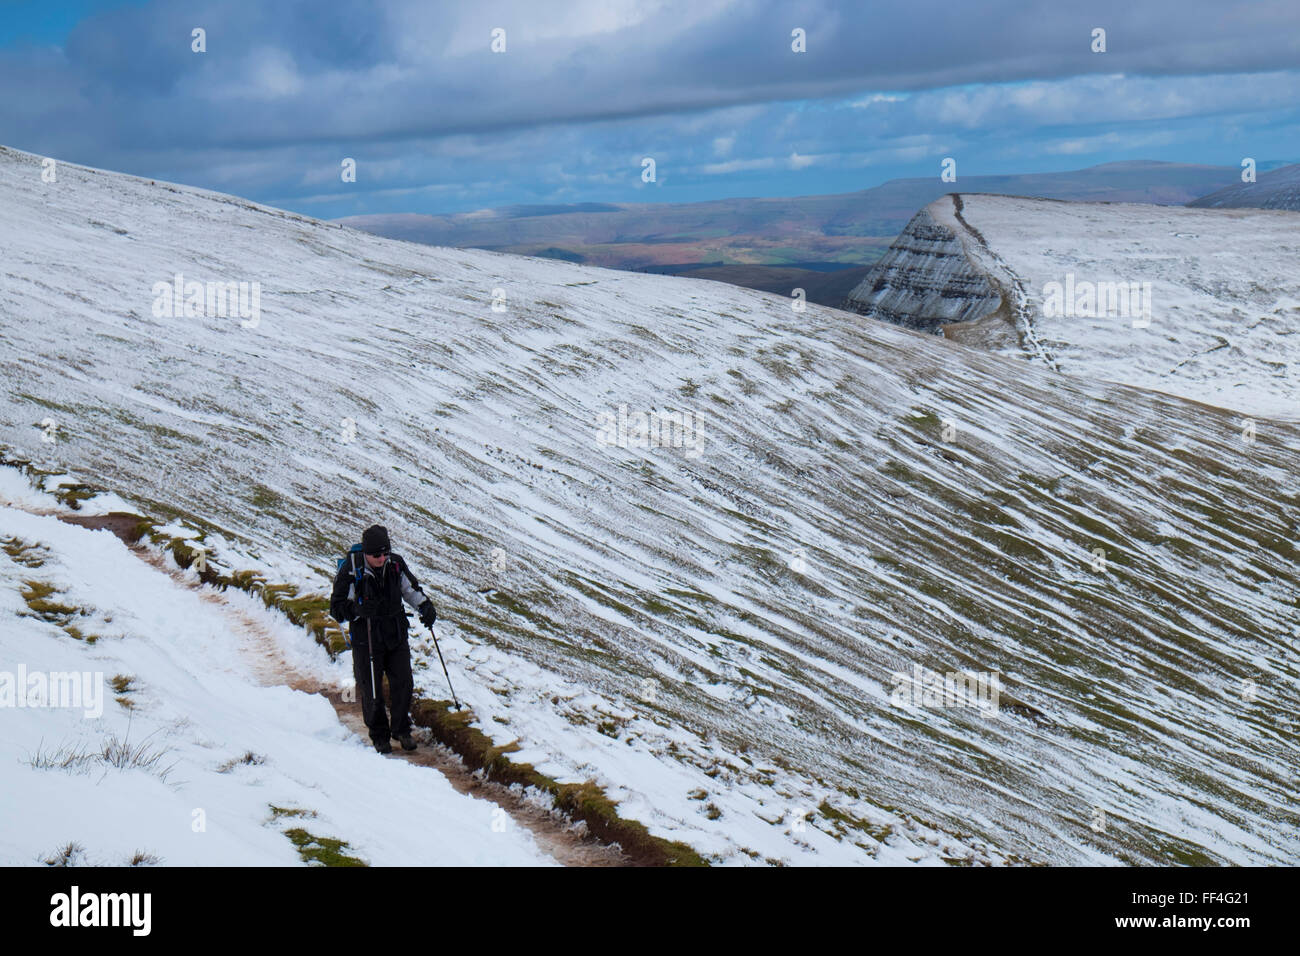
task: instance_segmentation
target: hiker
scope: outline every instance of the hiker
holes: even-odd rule
[[[413,690],[410,648],[407,640],[409,625],[402,601],[415,608],[423,625],[432,627],[437,613],[401,556],[392,553],[387,529],[375,524],[363,531],[362,541],[342,560],[333,587],[329,613],[342,624],[351,621],[347,641],[352,650],[354,678],[361,697],[363,717],[377,752],[391,753],[390,733],[407,752],[417,747],[411,735],[410,706]],[[385,711],[382,681],[384,673],[388,675],[391,698],[392,722]]]

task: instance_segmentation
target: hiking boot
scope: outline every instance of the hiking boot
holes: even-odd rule
[[[374,743],[375,749],[382,754],[388,754],[392,752],[392,747],[386,738],[375,742]]]
[[[394,734],[394,739],[399,740],[402,749],[408,751],[412,751],[416,749],[417,745],[410,732],[399,736]]]

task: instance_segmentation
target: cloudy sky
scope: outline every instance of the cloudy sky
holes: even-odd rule
[[[391,0],[385,2],[0,0],[0,143],[65,160],[226,191],[325,218],[375,212],[455,212],[509,204],[590,201],[689,201],[726,197],[843,192],[902,176],[937,176],[944,157],[956,158],[958,176],[1072,169],[1114,160],[1153,159],[1237,166],[1247,156],[1260,160],[1300,160],[1300,1],[1238,3],[1210,0],[858,2],[823,0]],[[357,182],[342,182],[342,159],[356,159]],[[206,31],[206,53],[192,51],[194,28]],[[1095,28],[1105,28],[1106,52],[1092,52]],[[655,182],[641,179],[645,157],[656,160]],[[806,52],[792,51],[794,29],[805,31]],[[491,49],[496,29],[504,30],[505,51]]]

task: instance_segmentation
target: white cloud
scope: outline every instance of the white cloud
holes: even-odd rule
[[[759,169],[772,169],[776,164],[772,157],[755,159],[738,159],[720,163],[708,164],[696,168],[696,172],[705,175],[717,175]]]
[[[857,109],[863,109],[884,103],[895,103],[904,101],[908,98],[907,94],[893,94],[875,93],[861,99],[850,101],[846,106]]]

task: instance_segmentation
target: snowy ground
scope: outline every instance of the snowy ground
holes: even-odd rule
[[[562,782],[595,778],[631,817],[722,862],[1295,862],[1300,856],[1295,790],[1297,681],[1296,469],[1300,429],[1264,420],[1246,437],[1242,416],[1164,395],[1076,378],[833,311],[714,283],[388,241],[213,194],[60,164],[58,183],[42,183],[39,158],[1,151],[0,443],[113,489],[133,508],[203,532],[218,562],[323,591],[336,554],[378,519],[434,593],[447,659],[483,730]],[[152,287],[179,272],[195,280],[261,282],[261,319],[254,329],[223,317],[155,318]],[[913,668],[1000,674],[1006,704],[993,719],[969,706],[895,705],[890,694]],[[597,440],[600,414],[631,411],[699,414],[703,447],[610,447]],[[360,852],[382,856],[373,834],[339,830]],[[418,671],[428,694],[445,697],[440,668]]]
[[[971,260],[993,277],[1013,301],[1017,332],[999,352],[1028,355],[1065,373],[1159,390],[1253,415],[1300,421],[1300,213],[1276,210],[1198,209],[1118,203],[1069,203],[1013,197],[962,194],[960,212],[949,196],[927,206],[935,222],[955,232]],[[1121,314],[1120,301],[1099,288],[1104,282],[1136,286],[1143,305]],[[1003,325],[1008,319],[999,314],[984,324]],[[1068,312],[1053,296],[1070,297]]]
[[[284,830],[299,826],[315,836],[345,840],[348,854],[374,865],[550,864],[524,829],[493,826],[494,804],[456,793],[443,776],[385,758],[342,726],[325,698],[259,683],[268,653],[334,682],[347,677],[301,632],[245,595],[233,595],[279,639],[271,646],[241,639],[227,613],[136,557],[110,532],[88,530],[0,505],[0,539],[27,544],[19,558],[0,552],[0,670],[17,678],[21,667],[32,683],[21,707],[14,696],[0,711],[0,820],[0,864],[33,865],[72,841],[85,849],[76,862],[122,866],[139,850],[166,865],[291,865],[301,861]],[[68,768],[32,766],[41,755],[95,752],[114,737],[160,757],[152,769],[83,762]],[[76,626],[95,641],[76,640],[55,623],[33,615],[20,593],[30,581],[52,584],[59,603],[77,608]],[[94,697],[59,700],[38,691],[40,674],[86,674]],[[0,499],[16,493],[17,472],[2,469]],[[119,694],[109,683],[119,675],[130,679],[127,692]],[[309,815],[276,817],[271,807],[306,811]]]

